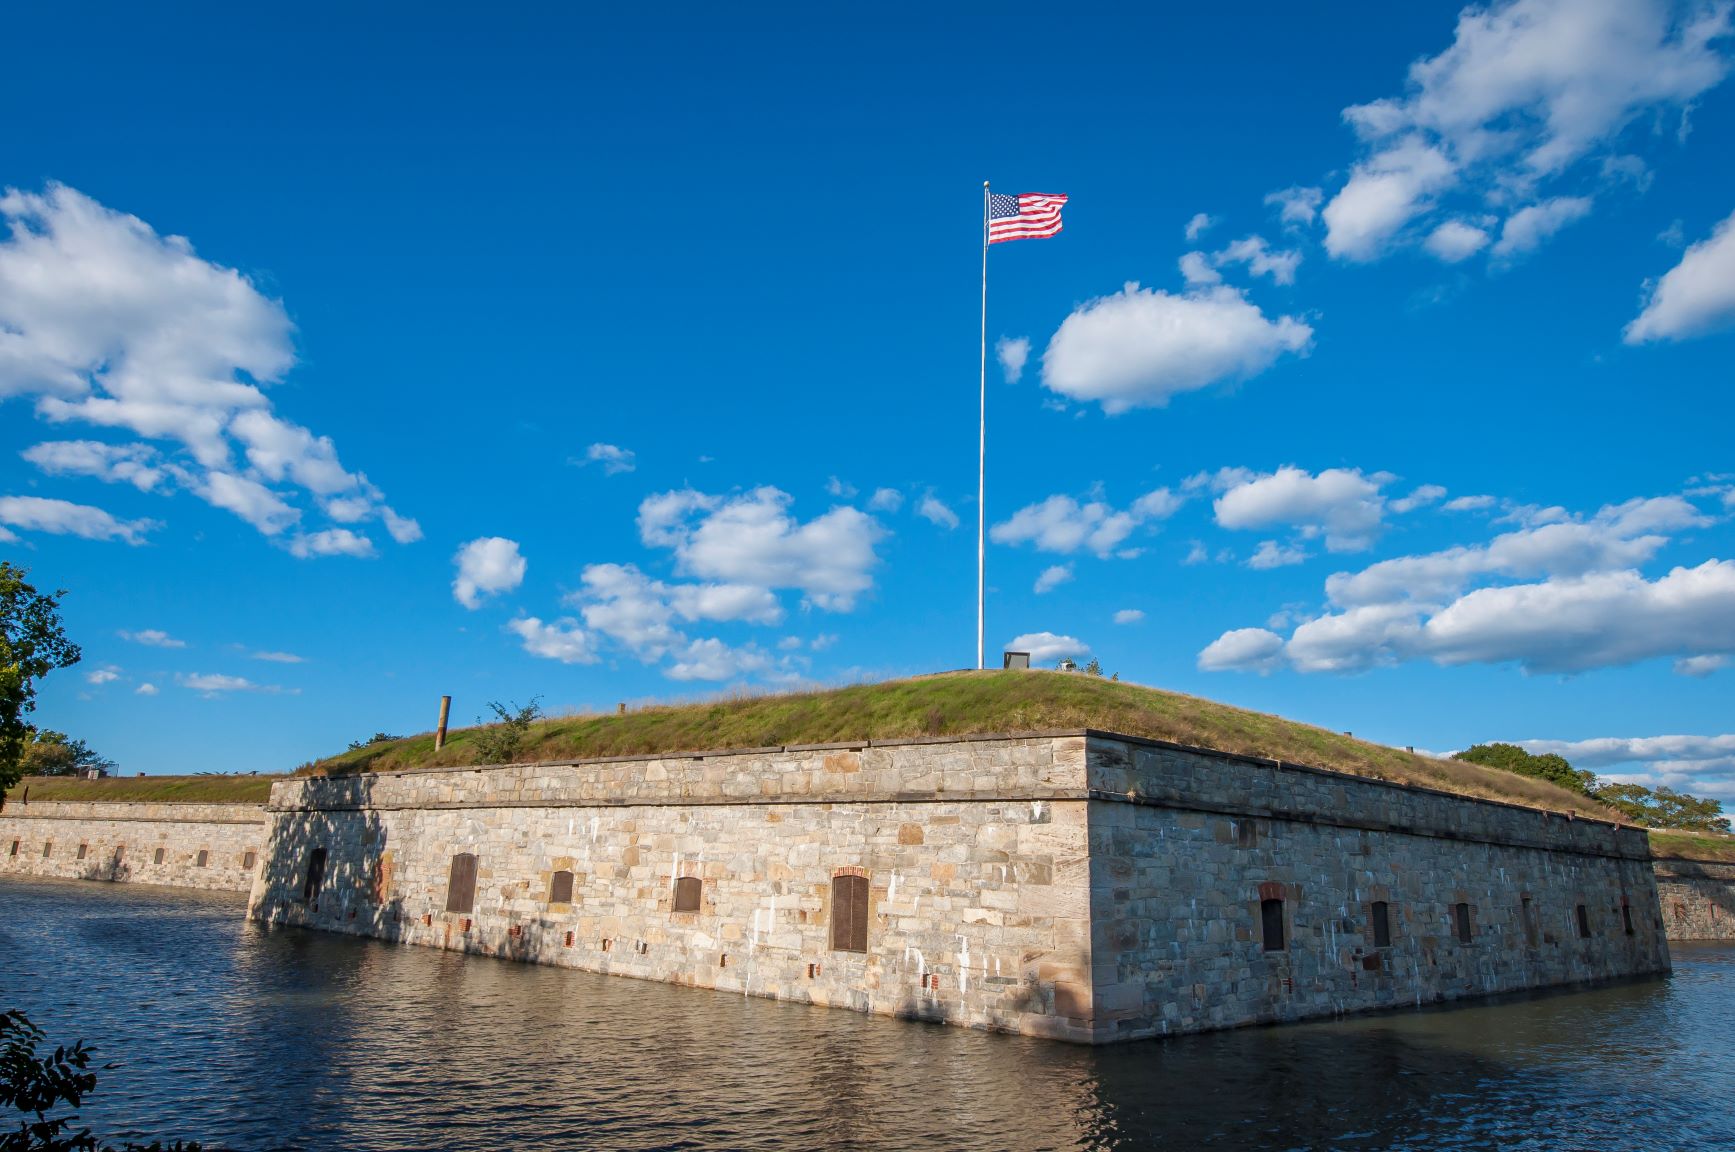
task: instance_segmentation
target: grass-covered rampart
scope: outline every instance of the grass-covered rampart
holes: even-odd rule
[[[1320,728],[1191,696],[1077,674],[991,671],[952,673],[818,691],[743,697],[703,703],[641,707],[623,713],[552,718],[532,725],[513,758],[518,761],[552,761],[788,745],[1090,728],[1275,759],[1478,797],[1605,818],[1613,814],[1598,803],[1552,784],[1479,765],[1420,756]],[[446,748],[435,752],[431,733],[370,745],[318,761],[302,770],[322,774],[464,766],[477,763],[475,728],[451,732]]]
[[[116,777],[94,780],[60,777],[26,777],[6,794],[8,806],[22,801],[28,791],[28,801],[84,801],[240,804],[263,804],[268,800],[271,783],[284,777],[276,775],[204,775],[182,776],[154,775],[149,776]]]

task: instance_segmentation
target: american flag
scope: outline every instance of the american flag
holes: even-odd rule
[[[1026,194],[1017,195],[989,194],[988,244],[1026,238],[1049,238],[1062,230],[1061,210],[1069,198],[1063,194]]]

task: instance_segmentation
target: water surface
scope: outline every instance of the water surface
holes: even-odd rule
[[[1727,1149],[1735,1146],[1735,947],[1676,945],[1673,977],[1471,1006],[1089,1049],[427,950],[242,921],[242,897],[127,885],[9,879],[0,883],[0,1006],[22,1007],[60,1043],[83,1037],[111,1064],[82,1115],[107,1138],[186,1138],[238,1149],[667,1149],[1457,1149]]]

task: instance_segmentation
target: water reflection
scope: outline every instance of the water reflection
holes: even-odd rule
[[[311,933],[242,923],[238,897],[128,886],[10,881],[0,885],[0,1001],[26,1008],[59,1041],[83,1035],[121,1066],[106,1074],[85,1118],[112,1138],[192,1137],[240,1148],[1134,1149],[1139,1148],[1725,1148],[1735,1144],[1735,949],[1677,947],[1675,978],[1503,1003],[1091,1050]]]

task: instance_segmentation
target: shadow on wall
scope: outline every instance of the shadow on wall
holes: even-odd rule
[[[394,893],[394,856],[383,823],[371,806],[372,778],[321,781],[322,810],[275,810],[249,907],[249,917],[268,924],[289,924],[398,940],[406,929],[401,898]]]
[[[132,868],[124,846],[118,846],[99,858],[86,860],[80,878],[95,881],[126,882],[132,878]]]

